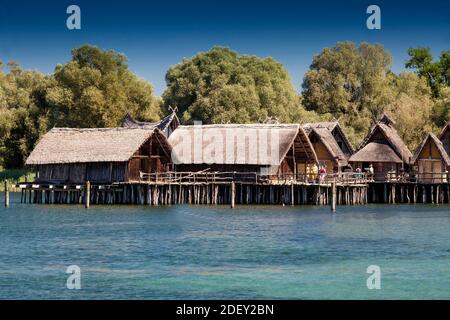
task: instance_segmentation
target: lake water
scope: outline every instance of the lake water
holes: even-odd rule
[[[0,212],[0,298],[19,299],[287,299],[450,299],[450,206],[413,205],[374,205],[355,207],[341,205],[333,216],[328,207],[297,206],[293,207],[270,206],[238,207],[232,210],[227,206],[176,206],[166,207],[116,206],[92,206],[88,211],[81,206],[33,205],[20,204],[18,195],[13,195],[10,209],[3,208],[3,194]],[[81,269],[81,290],[66,289],[66,267],[77,264]],[[367,290],[366,281],[369,276],[366,271],[369,264],[381,267],[381,290]]]

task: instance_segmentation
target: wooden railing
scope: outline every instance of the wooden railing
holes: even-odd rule
[[[369,178],[370,179],[377,182],[386,182],[423,183],[449,183],[450,179],[450,173],[446,172],[430,173],[409,173],[389,172],[386,173],[375,173],[372,178],[370,175]]]
[[[411,175],[408,177],[411,182],[428,183],[438,183],[436,184],[445,183],[449,183],[450,179],[450,173],[446,172],[441,172],[439,173],[418,173]]]
[[[202,171],[198,172],[176,172],[148,173],[140,172],[140,177],[139,182],[167,183],[171,184],[184,183],[192,184],[199,183],[217,183],[215,184],[236,182],[241,183],[268,184],[310,183],[311,184],[329,184],[333,182],[347,184],[360,184],[369,182],[367,174],[363,173],[355,173],[351,172],[328,174],[306,174],[302,173],[292,174],[269,174],[254,172],[219,172]]]

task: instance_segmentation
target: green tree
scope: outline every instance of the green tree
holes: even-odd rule
[[[432,119],[435,124],[440,128],[444,127],[449,120],[450,122],[450,87],[446,86],[447,87],[442,88],[439,96],[436,100],[432,112]]]
[[[393,94],[392,101],[387,110],[396,122],[396,128],[402,138],[411,150],[414,151],[428,132],[435,131],[436,129],[431,120],[433,107],[433,101],[431,95],[431,90],[425,79],[413,73],[405,72],[397,76],[391,75],[391,83]]]
[[[304,104],[306,109],[315,111],[320,114],[329,113],[340,120],[352,143],[356,145],[364,136],[373,119],[381,114],[390,103],[392,95],[387,78],[391,61],[391,55],[379,44],[373,45],[366,43],[362,43],[357,47],[353,42],[339,42],[332,48],[326,48],[319,54],[314,57],[310,69],[305,75],[303,85]]]
[[[19,65],[14,62],[8,63],[9,73],[4,73],[0,68],[0,155],[1,161],[0,165],[9,168],[21,167],[26,157],[32,149],[39,138],[47,129],[47,115],[48,111],[43,102],[45,99],[45,90],[51,78],[36,71],[28,71],[21,69]]]
[[[181,113],[184,122],[191,122],[195,120],[200,120],[204,123],[225,123],[229,122],[242,123],[259,122],[263,121],[268,117],[277,117],[281,122],[308,121],[302,117],[314,115],[305,111],[302,107],[287,72],[283,66],[272,58],[260,58],[253,56],[241,55],[227,48],[215,47],[207,52],[201,53],[170,68],[166,75],[167,88],[163,96],[166,108],[170,106],[177,106]]]
[[[153,94],[153,88],[150,83],[138,77],[128,69],[127,59],[124,55],[111,51],[104,51],[94,46],[85,45],[72,51],[72,60],[64,65],[58,65],[55,70],[53,84],[47,89],[46,101],[51,108],[50,121],[51,125],[77,127],[111,127],[119,125],[126,111],[141,120],[156,121],[161,117],[161,100],[156,98]]]
[[[430,48],[422,47],[417,48],[409,48],[408,50],[409,60],[406,61],[405,66],[415,70],[417,74],[425,78],[432,89],[433,95],[436,99],[439,95],[441,88],[450,84],[450,50],[446,50],[442,52],[438,61],[434,61]]]

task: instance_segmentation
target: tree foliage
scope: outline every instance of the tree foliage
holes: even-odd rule
[[[6,74],[0,70],[0,147],[1,165],[8,167],[18,167],[22,166],[24,159],[31,151],[39,137],[46,132],[47,128],[46,114],[48,110],[43,102],[45,99],[45,90],[50,80],[50,76],[46,76],[36,71],[28,71],[21,69],[14,61],[7,64],[10,72]]]
[[[350,42],[342,42],[331,48],[325,48],[321,53],[314,57],[310,69],[305,76],[303,86],[304,105],[309,110],[313,110],[320,114],[325,113],[331,113],[334,117],[339,118],[351,142],[356,145],[362,140],[373,121],[383,112],[388,111],[396,121],[396,128],[411,150],[415,149],[427,132],[438,130],[437,126],[443,126],[449,118],[448,93],[448,58],[448,52],[443,52],[439,63],[433,63],[428,49],[410,49],[409,53],[413,57],[406,66],[417,68],[417,74],[406,72],[397,75],[390,71],[391,55],[380,45],[374,45],[363,43],[358,46]],[[432,71],[436,80],[443,95],[435,99],[433,95],[433,84],[428,76]]]
[[[444,127],[449,120],[450,122],[450,87],[447,86],[441,89],[439,97],[436,100],[432,112],[432,121],[439,127]]]
[[[170,106],[177,106],[185,122],[199,120],[205,123],[224,123],[231,122],[242,123],[259,122],[263,121],[268,117],[276,117],[283,122],[299,121],[302,116],[312,116],[302,109],[299,98],[284,67],[272,58],[260,58],[253,56],[241,55],[229,49],[216,46],[207,52],[198,54],[192,58],[184,60],[179,64],[169,69],[166,75],[167,88],[163,96],[166,108]]]
[[[381,45],[373,45],[363,42],[358,48],[353,42],[339,42],[332,48],[326,48],[319,54],[314,56],[310,69],[304,77],[303,88],[304,104],[306,109],[315,111],[320,114],[325,113],[330,113],[341,121],[351,141],[355,144],[363,138],[374,117],[380,115],[389,103],[390,94],[389,85],[386,80],[392,58]]]
[[[405,65],[408,68],[414,69],[418,75],[425,78],[431,88],[435,98],[439,97],[441,88],[450,86],[450,50],[446,50],[442,52],[438,61],[434,61],[429,48],[421,47],[416,48],[409,48],[408,51],[410,58]]]
[[[53,75],[44,75],[37,71],[24,70],[15,62],[8,63],[8,73],[2,70],[3,63],[0,62],[0,167],[21,167],[41,135],[54,126],[63,127],[111,127],[119,125],[127,111],[137,118],[143,120],[155,121],[160,118],[162,102],[153,95],[153,89],[150,83],[138,77],[128,69],[126,57],[113,51],[104,51],[96,47],[86,45],[72,51],[72,60],[64,65],[58,65]]]
[[[433,106],[433,101],[431,95],[431,90],[425,79],[420,77],[413,73],[404,72],[397,76],[392,75],[391,79],[392,91],[393,94],[392,101],[387,109],[388,113],[392,115],[396,122],[396,128],[403,139],[410,149],[414,151],[428,132],[436,131],[431,119]]]
[[[111,51],[104,51],[96,47],[85,45],[72,51],[72,60],[66,64],[56,66],[53,84],[48,88],[46,99],[52,110],[50,122],[58,126],[81,127],[111,127],[119,125],[125,113],[128,112],[134,116],[143,120],[157,121],[161,115],[161,102],[153,96],[153,87],[147,82],[139,78],[128,69],[127,60],[124,55]]]

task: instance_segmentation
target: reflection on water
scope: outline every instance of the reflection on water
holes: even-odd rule
[[[202,299],[215,298],[244,299],[290,298],[303,299],[385,299],[450,298],[450,206],[406,205],[351,207],[338,207],[337,214],[331,215],[329,207],[285,206],[238,207],[232,210],[225,206],[212,207],[180,206],[164,207],[94,206],[87,210],[80,206],[52,206],[19,204],[17,195],[13,195],[10,209],[0,209],[0,298],[113,299],[141,298],[156,299]],[[74,264],[81,267],[82,289],[75,291],[66,289],[66,267]],[[381,267],[382,277],[381,290],[368,290],[366,286],[366,267],[374,264]]]

